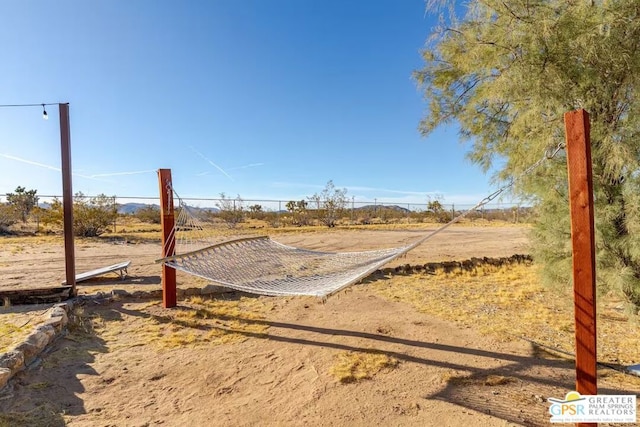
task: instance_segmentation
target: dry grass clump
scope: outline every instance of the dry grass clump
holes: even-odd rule
[[[342,352],[336,356],[337,361],[330,369],[331,374],[341,383],[350,383],[359,381],[365,379],[369,379],[381,371],[395,368],[400,363],[396,359],[381,353]]]
[[[0,325],[0,353],[8,351],[12,345],[16,343],[21,337],[26,337],[28,334],[31,326],[15,324],[14,321],[17,320],[12,317],[5,317]],[[10,314],[5,316],[11,316]]]
[[[440,376],[444,383],[455,385],[472,385],[493,387],[510,384],[517,381],[517,378],[498,375],[488,375],[479,377],[475,377],[466,375],[462,375],[457,371],[446,371]]]
[[[537,278],[536,265],[513,265],[500,267],[487,266],[475,272],[438,273],[431,275],[394,276],[387,280],[374,282],[370,285],[376,293],[391,300],[409,303],[419,311],[455,322],[465,327],[472,327],[483,333],[506,341],[524,337],[571,354],[575,346],[573,294],[571,289],[561,290],[544,288]],[[640,325],[624,316],[621,302],[606,296],[599,299],[598,322],[598,353],[600,362],[628,365],[640,362]]]
[[[24,244],[36,245],[50,243],[56,243],[62,241],[63,237],[60,235],[11,235],[7,236],[3,236],[0,239],[0,247],[12,247]],[[22,249],[16,249],[19,251]]]
[[[44,404],[46,405],[41,405],[28,412],[18,412],[0,413],[0,427],[64,427],[66,424],[63,418],[55,408],[50,404]]]
[[[2,321],[0,321],[0,353],[8,351],[15,345],[23,341],[31,332],[34,327],[43,322],[44,319],[43,315],[48,311],[48,307],[44,309],[37,306],[14,306],[6,307],[2,307]]]

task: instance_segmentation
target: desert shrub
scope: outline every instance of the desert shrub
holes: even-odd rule
[[[107,231],[109,226],[117,219],[117,210],[114,201],[114,197],[109,197],[103,194],[93,197],[88,197],[80,192],[74,196],[73,213],[73,225],[74,235],[81,237],[94,237],[99,236]],[[63,226],[63,205],[61,201],[56,198],[42,218],[43,224],[49,224]]]
[[[376,207],[377,216],[382,222],[386,224],[391,223],[396,223],[407,216],[407,211],[404,209],[396,205],[390,206],[385,206],[384,205]]]
[[[281,222],[280,213],[278,212],[264,212],[264,216],[263,220],[267,222],[271,228],[277,228],[281,226]]]
[[[255,204],[250,206],[249,207],[249,217],[253,219],[261,220],[265,218],[265,213],[261,204]]]
[[[6,204],[0,204],[0,233],[9,233],[9,227],[17,221],[17,217],[14,209],[10,205]]]
[[[357,210],[358,219],[357,220],[359,224],[364,225],[368,225],[373,223],[373,219],[375,218],[375,210],[369,207],[365,207]]]
[[[315,210],[316,217],[320,222],[328,227],[335,227],[337,221],[342,215],[347,204],[346,189],[337,189],[330,179],[321,193],[317,193],[309,197],[308,198]]]
[[[155,224],[160,224],[161,218],[160,207],[152,205],[149,205],[139,209],[135,212],[133,216],[142,222],[146,223]]]
[[[444,206],[442,204],[439,200],[430,200],[427,205],[427,213],[428,217],[436,222],[441,223],[447,223],[451,218],[449,212],[445,210]]]
[[[244,222],[244,203],[239,194],[234,200],[222,193],[221,192],[219,201],[215,204],[219,208],[218,217],[224,221],[229,228],[235,228],[240,223]]]

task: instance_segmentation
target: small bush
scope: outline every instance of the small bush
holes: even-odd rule
[[[103,194],[89,198],[80,192],[75,195],[73,207],[73,223],[74,235],[81,237],[95,237],[104,234],[117,218],[117,210],[114,201],[114,197],[109,197]],[[50,207],[42,218],[42,223],[63,226],[63,203],[59,200],[55,198]]]
[[[15,211],[10,205],[6,204],[0,204],[0,234],[9,233],[9,227],[15,223],[18,219]]]
[[[150,205],[136,211],[133,216],[142,222],[146,223],[155,224],[160,224],[161,220],[161,215],[159,206]]]

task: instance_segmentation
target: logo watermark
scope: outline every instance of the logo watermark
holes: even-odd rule
[[[628,423],[636,423],[637,419],[636,395],[582,395],[575,391],[570,391],[564,399],[549,398],[547,399],[551,404],[549,411],[551,416],[550,423],[556,423],[605,422]]]

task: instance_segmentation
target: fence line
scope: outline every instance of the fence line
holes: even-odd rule
[[[365,208],[373,210],[394,208],[400,211],[419,212],[427,212],[438,206],[443,210],[452,212],[466,210],[473,207],[475,203],[447,203],[437,200],[423,203],[392,201],[375,198],[371,200],[357,200],[353,199],[346,199],[345,210],[361,210]],[[224,201],[237,202],[247,211],[250,206],[259,205],[265,212],[287,212],[286,204],[292,201],[296,202],[303,200],[307,203],[307,209],[313,212],[315,203],[307,199],[243,199],[231,199],[196,197],[183,197],[182,200],[189,202],[188,205],[198,208],[207,209],[217,209]],[[121,196],[105,196],[114,199],[116,205],[120,207],[129,205],[133,208],[137,205],[148,206],[159,205],[159,196]],[[527,209],[532,206],[527,203],[521,203],[513,201],[504,201],[496,200],[486,205],[482,210],[486,212],[497,210]],[[40,204],[49,203],[55,199],[61,200],[62,195],[37,195]],[[6,197],[5,193],[0,193],[0,203],[6,203]],[[93,195],[83,195],[85,200],[97,197]]]
[[[287,203],[297,201],[272,199],[184,198],[189,207],[201,210],[203,215],[213,215],[225,222],[238,222],[250,218],[267,220],[274,227],[293,225],[311,225],[325,220],[322,205],[319,210],[316,202],[303,199],[306,203],[302,212],[297,205],[294,209],[287,209]],[[384,224],[400,222],[404,223],[435,222],[446,223],[461,213],[473,208],[475,204],[446,204],[439,201],[432,201],[428,203],[407,203],[377,200],[357,201],[352,197],[334,219],[351,224]],[[118,214],[114,216],[110,228],[113,232],[122,231],[128,223],[127,216],[134,215],[146,222],[153,217],[153,212],[139,210],[156,206],[159,216],[159,197],[133,196],[101,196],[107,203],[107,209]],[[470,220],[500,220],[514,223],[529,222],[532,218],[533,211],[530,205],[497,201],[488,203],[466,217]],[[23,231],[39,232],[40,228],[42,211],[37,210],[32,213],[30,223],[4,222],[4,228],[8,224],[13,224]],[[38,195],[39,206],[44,208],[55,199],[61,200],[61,196],[45,195]],[[99,196],[82,195],[85,202]],[[2,210],[0,209],[0,232],[3,226]],[[6,199],[0,196],[0,208],[6,203]]]

